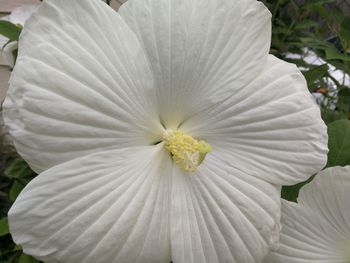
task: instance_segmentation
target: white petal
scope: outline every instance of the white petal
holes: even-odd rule
[[[278,188],[264,181],[248,175],[241,171],[231,167],[228,163],[221,161],[215,153],[210,153],[195,174],[185,174],[174,167],[172,198],[171,223],[172,261],[179,263],[215,262],[248,263],[260,262],[268,252],[270,248],[275,246],[279,237],[280,194]]]
[[[263,72],[251,83],[242,89],[237,87],[235,94],[216,106],[208,108],[204,111],[194,116],[184,123],[181,128],[194,136],[208,141],[213,147],[213,151],[218,151],[222,157],[231,162],[233,166],[249,174],[278,185],[294,184],[304,180],[316,173],[325,165],[328,151],[327,142],[327,129],[321,118],[319,109],[309,92],[304,78],[296,66],[282,61],[274,57],[270,56]]]
[[[135,262],[170,262],[169,217],[169,199],[171,172],[171,160],[161,147],[157,146],[139,148],[130,148],[122,150],[116,150],[83,157],[54,167],[46,171],[33,180],[22,192],[9,212],[10,231],[16,243],[21,245],[26,253],[44,261],[53,262],[77,263],[82,262],[116,262],[120,263]]]
[[[260,2],[253,0],[236,1],[228,0],[129,0],[120,8],[119,12],[135,32],[145,48],[149,58],[158,89],[160,112],[163,121],[167,128],[175,128],[190,115],[197,111],[207,104],[232,94],[234,87],[241,88],[251,81],[262,69],[270,47],[271,29],[270,14],[266,7]]]
[[[0,35],[0,45],[1,51],[8,42],[9,40],[8,38],[2,35]],[[3,16],[5,17],[1,17],[0,21],[1,20],[9,21],[9,16]]]
[[[0,36],[0,44],[1,52],[2,50],[7,43],[8,43],[9,39],[1,35]]]
[[[301,189],[298,199],[298,203],[306,209],[311,209],[316,212],[319,216],[324,218],[332,225],[331,229],[341,236],[350,243],[350,187],[350,166],[344,167],[335,167],[329,168],[319,173],[312,182],[313,183],[308,184]]]
[[[282,203],[282,231],[280,237],[280,244],[278,250],[272,253],[265,259],[264,263],[345,263],[335,247],[333,241],[329,223],[326,221],[316,213],[297,204],[283,200]]]
[[[99,150],[151,144],[159,139],[161,125],[155,110],[155,99],[152,76],[144,53],[135,35],[115,11],[99,0],[86,1],[82,0],[73,1],[67,0],[46,0],[27,22],[20,40],[19,56],[10,83],[9,93],[4,105],[5,120],[11,131],[17,150],[30,164],[35,171],[41,171],[68,160]]]
[[[350,166],[345,168],[339,167],[333,167],[323,171],[315,177],[314,181],[303,187],[298,200],[299,204],[286,201],[282,201],[282,221],[281,244],[279,249],[269,255],[264,262],[269,263],[344,263],[349,261],[350,257],[349,251],[350,241],[350,205],[349,201],[350,197]]]

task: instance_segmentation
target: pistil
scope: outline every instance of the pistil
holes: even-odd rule
[[[211,152],[212,148],[210,144],[202,140],[196,140],[191,136],[181,131],[177,130],[167,130],[163,137],[166,144],[166,147],[170,152],[175,163],[180,166],[181,169],[186,172],[195,172],[198,167],[204,160],[207,153]]]

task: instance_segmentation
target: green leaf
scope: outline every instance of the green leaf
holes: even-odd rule
[[[350,89],[348,88],[343,88],[345,89],[341,89],[338,93],[338,96],[340,100],[344,101],[345,103],[350,104]]]
[[[318,38],[315,36],[311,36],[309,37],[300,37],[300,39],[304,45],[310,46],[310,47],[314,48],[325,49],[329,47],[334,47],[329,43],[327,42],[322,39]]]
[[[344,114],[339,112],[340,111],[336,111],[325,108],[321,108],[321,115],[323,120],[327,125],[335,121],[342,119],[347,119],[347,115]]]
[[[292,202],[296,202],[299,194],[300,189],[306,184],[312,181],[314,177],[314,175],[307,180],[305,181],[292,186],[284,186],[282,187],[281,196],[284,199]]]
[[[345,61],[337,60],[333,60],[329,62],[331,63],[329,64],[331,64],[338,69],[339,69],[345,72],[346,73],[350,74],[350,63],[349,63]]]
[[[11,250],[14,252],[22,251],[22,247],[19,245],[15,245],[15,247]]]
[[[35,176],[35,174],[28,165],[23,159],[15,159],[5,171],[4,173],[5,175],[6,176],[10,178],[22,178],[24,179],[29,178]]]
[[[39,263],[39,261],[32,257],[23,253],[22,253],[19,259],[19,263]]]
[[[322,17],[326,24],[329,25],[331,24],[333,20],[328,8],[325,7],[324,4],[332,2],[334,2],[334,0],[330,0],[322,1],[323,0],[317,1],[313,1],[307,0],[307,5],[306,3],[305,9],[309,11],[307,12],[313,12],[317,13],[320,17]],[[326,27],[319,27],[320,30],[326,32],[329,30],[326,31],[322,30]]]
[[[306,20],[303,20],[299,22],[295,25],[295,29],[308,29],[313,27],[317,27],[320,25],[316,22],[308,19],[304,19]]]
[[[332,3],[335,1],[333,0],[309,0],[307,1],[306,2],[306,6],[317,5],[322,5],[328,3]]]
[[[325,50],[326,54],[325,59],[328,60],[334,60],[334,59],[338,60],[349,61],[350,63],[350,55],[346,54],[347,53],[342,53],[339,51],[334,47],[327,47]]]
[[[334,122],[333,122],[328,125],[328,132],[329,140],[328,144],[329,150],[327,167],[338,166],[345,166],[350,164],[350,120],[339,120]]]
[[[311,65],[304,61],[306,60],[302,59],[296,59],[283,57],[283,61],[284,60],[291,63],[295,64],[299,67],[309,68],[309,67],[313,65]]]
[[[9,234],[8,218],[6,216],[4,219],[3,217],[0,221],[0,236],[3,236]]]
[[[349,47],[350,43],[350,17],[345,17],[340,26],[340,30],[339,35],[342,41],[345,42],[346,42],[346,46]]]
[[[327,64],[324,64],[313,68],[308,71],[303,73],[307,81],[309,88],[312,91],[314,89],[313,85],[315,81],[320,80],[325,76],[327,75],[329,68]]]
[[[18,41],[21,32],[21,28],[14,24],[8,21],[2,20],[0,20],[0,34],[13,41]]]
[[[330,13],[336,22],[337,24],[341,24],[344,20],[345,18],[342,10],[340,6],[332,6],[332,12],[330,12]]]
[[[10,201],[14,202],[15,201],[17,197],[23,189],[25,187],[24,184],[20,183],[17,181],[15,181],[11,188],[9,193],[9,197]]]
[[[342,88],[338,93],[337,109],[341,112],[348,114],[348,113],[350,109],[350,89],[348,88]]]

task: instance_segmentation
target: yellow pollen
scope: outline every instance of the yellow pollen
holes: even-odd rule
[[[166,147],[172,155],[174,162],[179,165],[182,170],[186,172],[195,172],[197,168],[203,161],[207,153],[209,153],[212,149],[210,145],[206,142],[202,140],[198,141],[191,136],[181,131],[177,130],[169,130],[164,134],[163,138],[166,144]]]

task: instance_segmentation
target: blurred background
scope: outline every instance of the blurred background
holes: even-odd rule
[[[272,40],[270,53],[286,61],[296,64],[303,73],[307,81],[309,90],[320,107],[323,119],[328,126],[329,142],[329,151],[327,167],[350,165],[350,24],[350,0],[262,0],[272,13]],[[11,138],[6,130],[0,116],[0,263],[37,263],[38,261],[22,253],[21,248],[14,244],[9,233],[7,221],[7,212],[20,192],[31,179],[36,176],[27,165],[17,154],[11,142]],[[17,41],[23,25],[33,9],[33,5],[39,4],[41,0],[0,0],[0,35],[4,35],[0,40],[0,104],[3,100],[8,88],[8,82],[17,52]],[[283,187],[282,197],[291,201],[296,201],[300,187],[307,182],[293,186]],[[125,0],[103,0],[113,8],[117,10]]]

